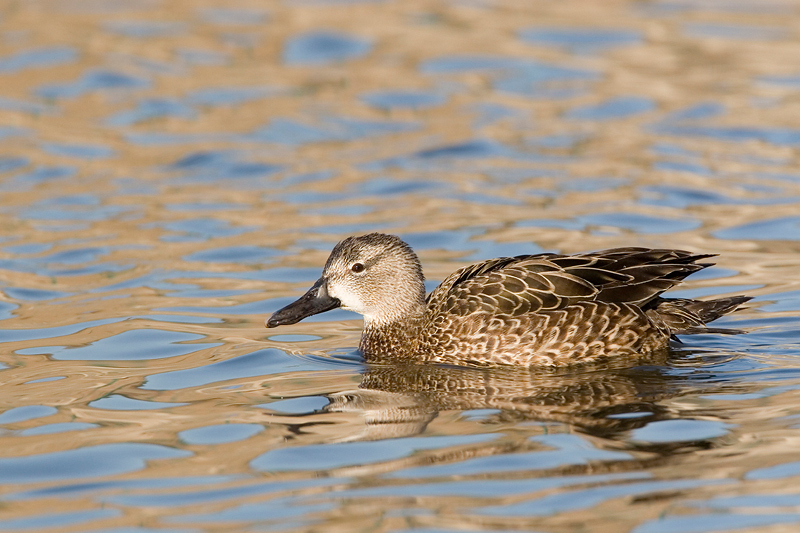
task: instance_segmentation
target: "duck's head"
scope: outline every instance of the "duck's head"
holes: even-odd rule
[[[338,243],[332,251],[324,267],[322,276],[301,298],[276,312],[266,321],[266,328],[296,323],[309,316],[339,307],[362,314],[366,324],[377,325],[394,322],[421,312],[425,301],[424,279],[420,263],[416,255],[408,245],[396,236],[377,233],[350,237]]]

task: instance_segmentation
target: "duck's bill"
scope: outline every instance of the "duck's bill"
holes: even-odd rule
[[[283,325],[289,325],[297,323],[307,317],[340,307],[341,303],[338,299],[330,297],[327,292],[324,280],[321,277],[311,288],[308,292],[296,301],[277,311],[266,321],[265,326],[271,328]]]

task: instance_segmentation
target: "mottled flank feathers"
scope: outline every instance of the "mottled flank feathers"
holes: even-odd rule
[[[671,337],[680,334],[719,332],[704,325],[734,310],[750,297],[738,296],[707,301],[662,298],[660,294],[681,282],[687,276],[712,264],[699,262],[712,256],[668,249],[620,248],[575,255],[538,254],[491,259],[456,270],[425,298],[422,270],[416,255],[406,243],[394,236],[375,233],[341,241],[330,255],[320,279],[304,297],[274,314],[267,323],[268,327],[297,322],[307,316],[339,306],[364,314],[365,322],[360,348],[366,360],[423,361],[462,365],[536,365],[557,366],[593,362],[610,357],[634,357],[666,348]]]

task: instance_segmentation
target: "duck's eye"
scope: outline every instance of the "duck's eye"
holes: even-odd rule
[[[365,267],[362,263],[355,263],[351,266],[351,270],[355,273],[359,273],[363,271],[364,271]]]

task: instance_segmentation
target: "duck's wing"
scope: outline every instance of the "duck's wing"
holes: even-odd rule
[[[679,250],[632,248],[616,248],[590,253],[571,255],[543,254],[498,258],[463,267],[446,278],[427,298],[428,309],[434,316],[443,313],[453,316],[463,316],[478,312],[516,316],[543,311],[556,310],[584,301],[633,304],[643,308],[660,294],[679,283],[689,274],[711,265],[695,261],[710,257]]]

